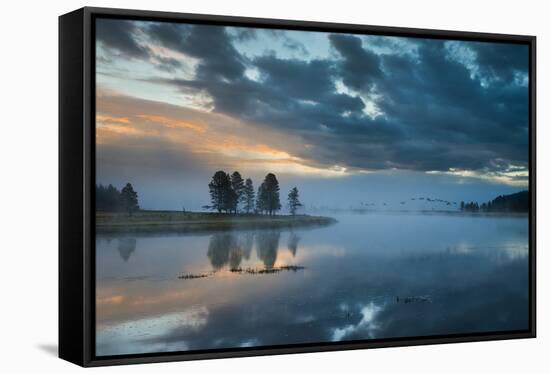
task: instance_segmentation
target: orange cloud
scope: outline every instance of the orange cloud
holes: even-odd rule
[[[173,128],[184,128],[193,130],[201,133],[205,132],[207,128],[206,124],[193,123],[185,121],[173,119],[168,117],[157,115],[152,115],[143,114],[135,116],[137,117],[154,123],[161,124],[168,127]]]
[[[339,165],[319,165],[296,155],[296,151],[304,148],[303,140],[295,136],[256,125],[219,113],[203,111],[161,103],[120,96],[98,97],[98,124],[96,132],[96,140],[98,144],[109,144],[116,145],[123,144],[125,136],[133,139],[132,151],[138,152],[139,142],[154,139],[155,146],[160,147],[164,144],[172,150],[182,149],[182,156],[192,154],[209,168],[242,168],[241,172],[262,172],[266,171],[308,176],[333,177],[344,176],[354,172]]]
[[[109,139],[112,139],[115,135],[122,136],[129,136],[131,135],[136,136],[140,136],[145,135],[148,133],[130,126],[126,126],[107,124],[106,124],[96,127],[96,144],[103,144],[107,143]]]
[[[100,114],[96,116],[96,120],[97,124],[106,124],[110,123],[117,124],[129,124],[130,122],[128,117],[117,117],[102,115],[100,115]]]
[[[98,305],[118,305],[120,304],[126,299],[125,296],[120,295],[116,295],[116,296],[107,297],[98,299],[97,302]]]
[[[215,139],[215,149],[219,152],[226,156],[234,156],[245,159],[262,159],[266,160],[291,158],[292,156],[288,153],[282,150],[263,144],[256,144],[257,140],[253,139],[246,139],[245,137],[229,136],[218,136],[218,139]]]

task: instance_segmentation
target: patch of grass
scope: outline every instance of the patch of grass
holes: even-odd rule
[[[327,217],[303,215],[278,215],[272,216],[252,214],[226,214],[195,212],[163,211],[140,211],[132,214],[117,212],[96,212],[96,229],[101,232],[136,231],[142,232],[167,231],[187,231],[210,230],[239,229],[273,228],[296,227],[315,225],[328,225],[336,222],[334,218]]]

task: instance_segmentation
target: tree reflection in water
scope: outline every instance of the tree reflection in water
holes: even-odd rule
[[[254,233],[252,232],[245,232],[247,233],[240,234],[238,239],[240,243],[241,246],[244,259],[248,260],[250,257],[252,251],[254,238]]]
[[[258,232],[256,238],[257,248],[257,252],[258,258],[262,260],[266,268],[272,268],[276,262],[277,254],[279,243],[280,235],[280,231],[270,230],[268,231],[262,231]]]
[[[126,263],[132,254],[135,250],[136,246],[136,238],[130,237],[124,237],[118,239],[117,249],[121,257]]]
[[[243,260],[250,260],[255,238],[257,256],[263,263],[266,268],[273,268],[276,262],[281,232],[276,230],[268,230],[266,231],[248,232],[238,233],[230,232],[216,233],[211,236],[208,248],[207,255],[214,271],[220,270],[224,267],[228,265],[230,270],[239,269]],[[294,257],[295,256],[300,238],[296,234],[291,233],[289,239],[288,246]]]
[[[230,250],[236,248],[236,238],[234,234],[227,232],[229,233],[219,233],[212,235],[209,245],[207,255],[209,259],[214,270],[219,270],[229,263],[230,254]],[[234,263],[238,261],[240,264],[240,260],[237,261],[238,255],[232,254],[233,261]]]
[[[296,233],[292,231],[289,236],[287,246],[291,253],[294,258],[296,255],[298,244],[301,238]]]

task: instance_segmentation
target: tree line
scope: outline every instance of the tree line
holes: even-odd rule
[[[460,204],[460,210],[467,212],[515,212],[517,213],[529,211],[529,200],[528,191],[523,191],[508,195],[501,195],[490,201],[479,204],[476,202],[466,202],[462,201]]]
[[[280,200],[280,187],[276,176],[272,173],[267,174],[256,192],[255,192],[252,179],[248,178],[244,180],[238,171],[229,174],[222,170],[215,172],[208,186],[211,200],[211,205],[204,207],[222,213],[230,213],[235,214],[239,212],[273,215],[282,208]],[[295,187],[288,193],[288,207],[292,215],[296,214],[298,208],[302,205],[299,199],[299,190]]]
[[[95,195],[96,207],[96,211],[119,212],[126,212],[131,215],[134,212],[138,211],[140,208],[139,206],[138,195],[131,184],[127,183],[121,190],[119,190],[111,184],[105,186],[101,184],[96,185]]]

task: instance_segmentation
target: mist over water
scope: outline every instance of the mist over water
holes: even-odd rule
[[[96,238],[97,300],[97,355],[107,355],[303,343],[464,333],[519,330],[528,328],[528,221],[526,217],[373,213],[373,214],[335,216],[339,223],[326,227],[286,230],[225,231],[183,235],[168,234],[100,235]],[[244,270],[282,269],[286,266],[297,266],[292,270],[263,273],[248,273]],[[182,274],[205,275],[195,279],[177,279]]]

